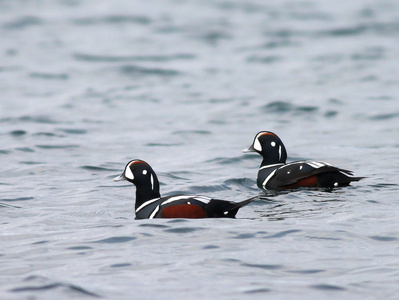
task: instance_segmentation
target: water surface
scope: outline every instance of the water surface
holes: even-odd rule
[[[383,299],[396,298],[399,291],[398,219],[399,115],[397,70],[399,66],[397,42],[399,32],[398,5],[395,1],[372,2],[364,0],[355,2],[219,1],[83,1],[1,1],[0,36],[0,158],[2,169],[0,176],[0,213],[1,235],[0,262],[0,299],[69,299],[73,298],[150,299],[154,297],[180,299]],[[195,220],[134,220],[134,187],[112,181],[134,157],[150,163],[159,176],[162,194],[195,193],[236,201],[258,195],[263,198],[238,211],[237,219]],[[257,189],[255,179],[261,157],[242,153],[259,130],[275,131],[285,143],[290,160],[316,159],[349,169],[367,178],[347,188],[332,190],[305,190],[289,193],[265,193]]]

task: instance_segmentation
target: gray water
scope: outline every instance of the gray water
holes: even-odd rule
[[[399,222],[398,218],[399,130],[399,3],[395,1],[279,1],[192,1],[2,0],[0,4],[0,216],[1,236],[0,259],[0,299],[353,299],[397,299],[399,291]],[[112,182],[112,178],[121,173],[127,161],[136,158],[143,159],[150,163],[159,176],[162,194],[193,193],[236,201],[259,195],[263,198],[241,209],[235,219],[169,220],[134,220],[134,187]],[[304,190],[288,193],[265,193],[258,189],[255,182],[260,156],[241,153],[259,130],[275,131],[285,143],[290,160],[317,159],[354,171],[356,176],[369,177],[346,188],[332,190]]]

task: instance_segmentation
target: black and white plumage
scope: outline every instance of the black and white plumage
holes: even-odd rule
[[[299,161],[286,163],[287,157],[287,152],[284,145],[279,137],[274,133],[267,131],[261,131],[255,137],[251,146],[244,150],[244,152],[257,152],[264,158],[259,169],[257,179],[257,184],[259,188],[267,190],[293,189],[303,187],[336,187],[349,185],[351,181],[358,181],[365,177],[354,177],[352,171],[347,170],[336,167],[324,162],[318,161]]]
[[[178,195],[163,197],[160,196],[158,179],[155,173],[149,164],[142,160],[137,159],[128,162],[122,174],[114,179],[114,181],[126,180],[132,183],[136,186],[136,199],[135,210],[137,219],[170,218],[234,218],[240,208],[254,200],[253,198],[238,203],[222,200],[213,199],[205,196],[189,195]]]

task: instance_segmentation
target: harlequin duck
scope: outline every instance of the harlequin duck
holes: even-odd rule
[[[132,183],[136,186],[136,200],[135,207],[136,219],[171,218],[234,218],[240,208],[256,199],[253,198],[237,203],[223,200],[218,200],[203,196],[189,195],[178,195],[163,197],[160,196],[159,183],[157,176],[149,164],[142,160],[135,159],[128,162],[122,174],[114,179],[114,181],[126,180]]]
[[[257,182],[259,188],[267,190],[293,189],[303,187],[337,187],[349,185],[351,181],[358,181],[365,177],[353,177],[353,172],[351,171],[335,167],[327,163],[319,161],[299,161],[286,163],[287,153],[284,145],[279,137],[274,133],[267,131],[261,131],[255,137],[252,145],[242,152],[256,152],[263,156],[263,160],[258,171]]]

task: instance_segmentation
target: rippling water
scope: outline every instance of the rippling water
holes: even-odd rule
[[[0,299],[104,298],[115,299],[278,299],[333,299],[396,298],[399,291],[399,228],[398,213],[399,135],[398,68],[399,4],[395,1],[200,1],[112,1],[76,0],[42,1],[0,0],[0,134],[1,186],[0,207],[1,240],[0,257]],[[240,210],[237,219],[173,220],[134,220],[134,187],[113,183],[112,178],[121,172],[126,162],[134,157],[148,161],[159,175],[162,193],[166,195],[178,192],[196,193],[237,201],[258,195],[264,198]],[[259,130],[274,130],[285,142],[290,160],[315,159],[353,170],[355,175],[369,177],[346,188],[332,190],[305,190],[289,193],[264,193],[256,187],[255,179],[261,157],[242,153]]]

